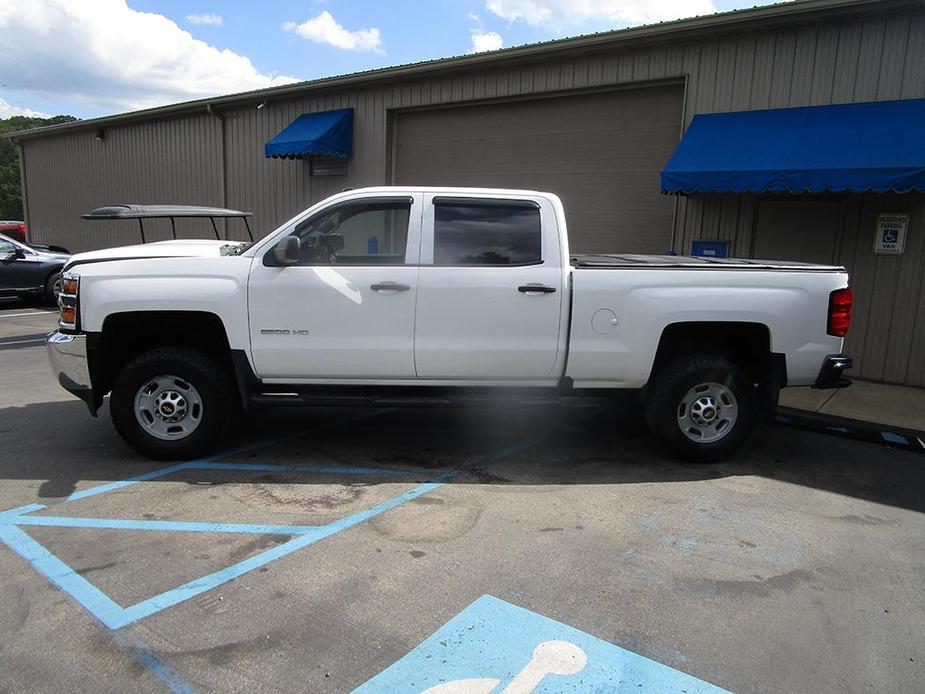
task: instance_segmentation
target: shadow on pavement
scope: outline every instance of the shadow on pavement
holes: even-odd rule
[[[432,479],[448,469],[464,471],[453,481],[470,484],[505,485],[611,485],[705,480],[733,476],[758,476],[902,508],[925,512],[925,468],[917,454],[779,426],[762,426],[749,446],[732,461],[698,466],[679,462],[655,445],[631,401],[602,407],[548,408],[517,411],[413,408],[376,411],[371,410],[302,408],[264,410],[247,414],[223,448],[229,450],[271,441],[238,459],[294,465],[310,450],[343,464],[410,468],[421,471],[421,480]],[[0,479],[42,480],[37,493],[39,500],[58,500],[72,493],[80,482],[109,482],[156,470],[169,464],[144,459],[126,446],[113,430],[104,405],[99,419],[90,419],[83,404],[75,400],[0,409]],[[507,446],[533,444],[510,455],[503,464],[485,465],[484,461]],[[354,422],[346,421],[368,411],[370,416]],[[343,484],[362,482],[354,475]],[[378,484],[375,477],[361,483]],[[261,482],[274,480],[265,474]]]

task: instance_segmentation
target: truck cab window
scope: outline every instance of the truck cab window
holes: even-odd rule
[[[534,205],[513,203],[509,205],[492,201],[482,204],[475,202],[456,203],[452,202],[435,202],[434,241],[434,265],[443,266],[476,265],[523,265],[538,264],[542,262],[541,244],[542,235],[539,209]]]
[[[300,238],[302,255],[300,265],[405,265],[405,257],[411,201],[384,201],[369,200],[343,204],[322,212],[299,225],[292,234]]]

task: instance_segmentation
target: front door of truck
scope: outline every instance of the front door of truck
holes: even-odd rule
[[[565,328],[561,325],[566,295],[555,213],[548,201],[459,195],[427,196],[423,230],[420,283],[415,330],[415,359],[418,378],[457,381],[538,381],[555,383],[561,373],[564,350],[560,348]]]
[[[252,355],[258,376],[270,382],[288,382],[362,379],[405,380],[414,378],[413,343],[414,309],[417,296],[422,197],[418,195],[371,194],[360,199],[350,199],[325,208],[294,226],[290,234],[300,238],[302,255],[299,264],[282,267],[272,266],[272,246],[256,257],[250,274],[248,297]]]

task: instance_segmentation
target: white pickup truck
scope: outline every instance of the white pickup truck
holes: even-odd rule
[[[219,241],[171,241],[78,254],[65,267],[60,302],[60,328],[46,340],[53,369],[62,386],[85,401],[94,416],[108,392],[113,422],[121,435],[139,451],[156,458],[184,458],[214,446],[236,414],[256,404],[374,404],[401,401],[417,404],[531,399],[638,390],[651,431],[687,460],[719,460],[739,448],[760,417],[774,411],[781,386],[839,387],[852,360],[841,353],[850,318],[851,293],[845,268],[794,263],[667,256],[570,255],[565,212],[556,195],[532,191],[482,189],[377,187],[346,191],[318,203],[253,244]]]

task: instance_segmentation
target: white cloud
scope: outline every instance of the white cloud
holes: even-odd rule
[[[503,47],[503,39],[501,35],[496,32],[485,32],[477,30],[473,30],[471,34],[471,48],[470,52],[475,53],[497,50]]]
[[[325,10],[315,17],[299,24],[290,21],[283,24],[284,31],[293,31],[303,38],[318,43],[327,44],[345,50],[371,51],[384,54],[379,28],[366,28],[350,31],[336,21],[329,11]]]
[[[191,14],[186,16],[186,19],[189,23],[199,25],[220,25],[223,23],[223,19],[220,15],[213,13],[204,13],[202,14]]]
[[[0,120],[9,118],[15,116],[20,116],[46,118],[50,117],[50,115],[24,107],[16,106],[0,98]]]
[[[52,101],[69,101],[93,108],[116,110],[144,108],[173,102],[262,88],[294,82],[296,78],[260,72],[247,57],[226,49],[222,50],[196,38],[163,15],[133,10],[122,0],[2,0],[0,6],[0,73],[10,78],[10,88],[38,95]]]
[[[605,22],[624,25],[657,22],[699,15],[714,14],[717,10],[712,0],[486,0],[486,9],[496,15],[511,22],[520,21],[537,26],[547,26],[558,29],[590,22]]]

